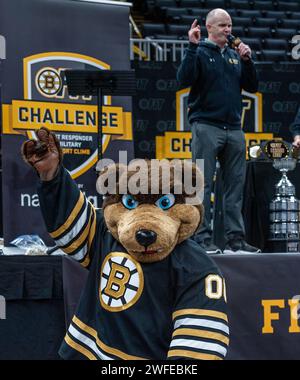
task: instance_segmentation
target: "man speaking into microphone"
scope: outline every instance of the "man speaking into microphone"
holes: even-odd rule
[[[224,201],[224,224],[226,245],[224,253],[236,252],[255,253],[261,251],[245,242],[245,233],[242,210],[243,191],[246,167],[246,151],[244,134],[241,128],[242,98],[241,93],[242,89],[252,93],[257,91],[258,83],[255,66],[251,58],[251,48],[240,41],[236,41],[236,45],[232,44],[233,37],[231,36],[232,24],[230,15],[224,9],[214,9],[207,14],[206,23],[208,38],[200,42],[201,36],[200,26],[195,19],[188,32],[189,44],[182,62],[178,69],[177,78],[182,88],[191,86],[188,102],[188,117],[192,133],[192,160],[204,159],[204,167],[205,185],[204,196],[205,218],[200,232],[194,236],[194,240],[205,248],[208,253],[220,253],[221,251],[212,240],[212,233],[210,203],[213,186],[213,179],[216,167],[216,159],[220,164],[224,189],[223,195]]]

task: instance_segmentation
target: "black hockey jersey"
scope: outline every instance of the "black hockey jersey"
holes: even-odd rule
[[[48,182],[40,182],[38,191],[42,213],[49,233],[62,250],[89,269],[89,275],[77,309],[59,352],[64,359],[133,359],[221,359],[225,357],[229,340],[229,333],[226,309],[224,280],[215,264],[195,242],[189,239],[176,246],[173,252],[162,261],[149,264],[139,263],[126,252],[125,248],[116,241],[107,229],[101,210],[96,210],[79,189],[63,166],[56,177]]]

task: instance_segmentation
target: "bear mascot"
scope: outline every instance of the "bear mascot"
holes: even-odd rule
[[[203,216],[203,205],[189,202],[193,194],[184,190],[180,195],[174,191],[176,184],[174,171],[170,171],[170,190],[167,194],[163,190],[161,174],[156,179],[151,174],[150,160],[143,168],[139,181],[150,179],[159,187],[158,193],[121,193],[120,189],[137,174],[137,170],[120,164],[110,167],[102,168],[97,179],[97,189],[102,192],[111,176],[115,177],[116,191],[105,195],[101,209],[96,209],[86,198],[62,164],[62,152],[56,135],[43,127],[36,132],[37,140],[26,140],[22,146],[22,154],[25,161],[35,169],[39,177],[38,192],[42,214],[49,234],[63,251],[90,271],[77,308],[59,351],[60,356],[65,359],[80,359],[103,360],[114,359],[136,360],[195,359],[216,360],[225,358],[229,341],[229,331],[226,310],[226,297],[224,280],[217,266],[199,245],[190,238],[199,227]],[[193,177],[200,174],[203,188],[203,177],[196,165],[190,163]]]

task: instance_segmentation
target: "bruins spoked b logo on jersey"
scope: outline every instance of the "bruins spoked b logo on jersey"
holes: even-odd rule
[[[116,312],[128,309],[130,307],[136,303],[142,293],[144,285],[144,279],[142,269],[139,263],[133,259],[130,255],[122,252],[112,252],[104,260],[101,270],[101,276],[99,294],[101,304],[103,308],[112,312]]]

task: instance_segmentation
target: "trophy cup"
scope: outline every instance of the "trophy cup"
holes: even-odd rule
[[[269,210],[270,221],[269,242],[273,252],[287,252],[291,253],[300,251],[300,203],[295,194],[295,188],[287,176],[287,172],[294,170],[296,166],[298,153],[292,146],[285,142],[281,141],[268,141],[262,149],[265,155],[273,161],[273,167],[281,172],[282,175],[280,180],[275,186],[275,196],[270,203]]]

